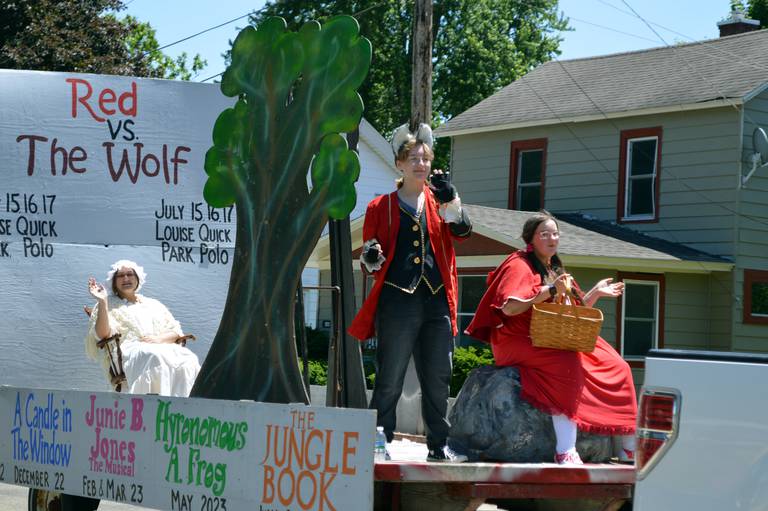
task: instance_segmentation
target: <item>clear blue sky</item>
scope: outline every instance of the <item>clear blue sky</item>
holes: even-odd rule
[[[730,0],[560,0],[560,9],[570,20],[572,31],[562,33],[561,59],[572,59],[641,49],[697,40],[715,38],[718,34],[716,23],[729,15]],[[150,23],[156,30],[160,45],[165,45],[245,14],[264,5],[264,0],[126,0],[128,13]],[[208,62],[208,67],[195,79],[199,81],[224,71],[224,63],[221,54],[229,48],[229,42],[246,23],[246,17],[242,19],[170,47],[163,51],[174,56],[184,51],[190,54],[200,53]],[[632,13],[627,4],[652,25],[658,36],[640,19]],[[374,6],[377,0],[370,0]]]

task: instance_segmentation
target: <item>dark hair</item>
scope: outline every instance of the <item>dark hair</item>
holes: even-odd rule
[[[528,218],[524,224],[521,237],[528,246],[532,243],[535,232],[539,225],[550,220],[554,222],[558,225],[556,218],[546,210],[543,209]],[[536,272],[540,274],[543,283],[548,277],[548,271],[544,264],[536,257],[535,253],[531,251],[527,253],[527,258],[532,265]],[[554,254],[550,261],[552,270],[559,275],[565,272],[563,265],[558,255]]]
[[[112,283],[112,290],[114,294],[118,297],[122,299],[123,298],[119,291],[117,287],[117,275],[123,268],[118,268],[115,272],[112,278],[111,285]],[[136,272],[133,268],[128,268],[133,274],[137,281],[137,288],[140,283],[140,280]]]

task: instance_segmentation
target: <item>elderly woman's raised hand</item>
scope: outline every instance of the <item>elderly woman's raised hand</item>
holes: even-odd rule
[[[107,300],[107,294],[106,290],[103,285],[97,282],[94,277],[89,277],[88,282],[88,288],[89,292],[92,296],[98,300]]]

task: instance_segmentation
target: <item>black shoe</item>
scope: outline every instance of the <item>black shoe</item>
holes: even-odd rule
[[[441,449],[429,450],[427,458],[428,462],[457,463],[462,463],[467,461],[468,457],[465,455],[457,453],[447,446],[445,446]]]

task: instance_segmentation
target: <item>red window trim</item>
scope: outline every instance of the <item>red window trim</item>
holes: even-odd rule
[[[763,325],[768,324],[768,317],[759,317],[753,316],[751,312],[752,304],[752,284],[756,282],[761,282],[768,283],[768,271],[762,270],[756,270],[744,269],[743,290],[743,310],[742,321],[746,324],[758,324]]]
[[[617,274],[617,281],[632,280],[654,281],[659,283],[657,334],[658,348],[664,348],[665,288],[665,276],[662,274],[638,273],[623,272],[619,271]],[[623,299],[617,299],[616,310],[616,349],[620,354],[622,350],[622,339],[623,325],[622,321],[623,315]],[[640,360],[627,360],[630,367],[637,368],[645,368],[645,362]]]
[[[660,197],[662,130],[661,126],[629,130],[622,130],[620,134],[619,177],[619,185],[617,197],[617,223],[657,223],[659,219],[659,201]],[[644,137],[657,137],[656,174],[655,182],[654,215],[653,219],[643,219],[637,220],[624,218],[624,214],[626,197],[626,176],[627,142],[632,139]]]
[[[543,152],[542,157],[541,182],[540,200],[541,208],[544,208],[546,166],[547,148],[548,138],[540,138],[538,139],[531,139],[511,142],[508,203],[508,209],[516,210],[518,207],[516,200],[518,170],[518,156],[520,151],[540,149]]]

